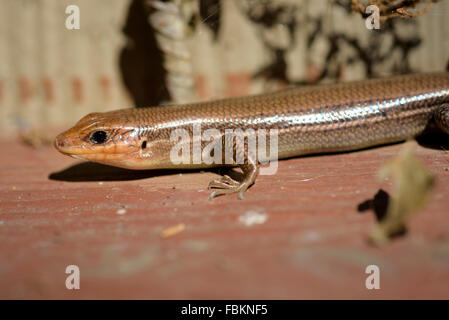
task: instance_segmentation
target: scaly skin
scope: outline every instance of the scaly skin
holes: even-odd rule
[[[207,129],[218,129],[221,136],[228,129],[267,129],[278,129],[278,159],[308,154],[354,150],[372,146],[401,141],[421,134],[430,122],[434,121],[444,132],[449,133],[449,73],[432,74],[410,75],[330,85],[288,89],[277,92],[253,96],[225,99],[201,103],[121,110],[103,113],[92,113],[84,117],[72,128],[56,137],[55,146],[60,152],[77,158],[130,169],[183,168],[205,168],[224,164],[193,163],[195,141],[203,148],[211,141],[203,141],[194,134],[194,124],[201,124],[202,133]],[[225,165],[240,167],[244,174],[243,182],[238,182],[226,176],[219,180],[212,181],[209,187],[215,189],[211,196],[239,191],[239,197],[254,182],[258,174],[260,159],[246,148],[240,149],[226,137],[222,142],[223,150],[234,152],[233,161]],[[176,164],[171,161],[170,154],[177,142],[170,139],[175,129],[185,129],[191,138],[187,144],[191,162],[184,164]],[[244,156],[244,163],[236,163],[236,155]],[[225,141],[231,142],[228,147]]]

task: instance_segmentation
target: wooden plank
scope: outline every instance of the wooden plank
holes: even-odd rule
[[[377,171],[384,162],[397,154],[401,144],[344,154],[297,158],[280,162],[277,175],[261,176],[242,202],[234,196],[221,197],[211,201],[205,188],[215,172],[148,171],[136,172],[78,162],[62,155],[52,148],[34,150],[15,141],[3,141],[0,146],[3,151],[0,163],[0,298],[170,298],[214,299],[219,298],[292,299],[313,298],[449,298],[449,156],[440,150],[418,145],[416,149],[418,157],[437,177],[437,184],[430,204],[411,219],[407,234],[382,248],[375,248],[366,241],[375,221],[373,212],[358,213],[357,205],[373,197],[380,188],[391,192],[393,181],[377,181]],[[366,290],[365,285],[365,267],[371,264],[379,265],[381,290]],[[81,273],[80,290],[66,290],[65,285],[67,265],[78,265]],[[167,237],[160,237],[163,231],[183,224],[183,228]],[[253,224],[243,223],[249,216],[264,216]]]

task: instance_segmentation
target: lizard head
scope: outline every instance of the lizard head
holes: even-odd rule
[[[127,126],[126,123],[133,122],[126,117],[132,117],[132,113],[128,114],[122,110],[102,113],[92,113],[87,115],[77,122],[75,126],[57,136],[54,143],[57,150],[64,154],[78,159],[91,161],[124,168],[139,169],[139,165],[143,160],[151,155],[150,144],[146,138],[142,136],[137,126]]]

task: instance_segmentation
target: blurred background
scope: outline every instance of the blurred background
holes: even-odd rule
[[[37,128],[65,128],[87,113],[136,106],[150,106],[164,103],[197,101],[271,91],[292,84],[303,84],[360,79],[403,73],[444,70],[449,60],[449,3],[445,1],[378,1],[383,12],[380,30],[368,30],[365,25],[367,1],[335,0],[181,0],[159,1],[126,0],[0,0],[0,129],[3,137]],[[71,14],[65,11],[68,5],[77,5],[80,11],[80,29],[66,29],[66,21]]]

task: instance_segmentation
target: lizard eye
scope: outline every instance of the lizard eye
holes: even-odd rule
[[[95,144],[100,144],[104,143],[107,139],[107,133],[104,131],[96,131],[91,134],[90,141],[94,143]]]

